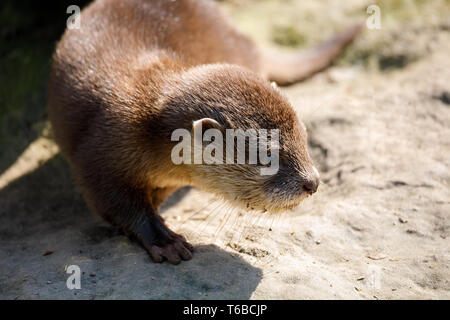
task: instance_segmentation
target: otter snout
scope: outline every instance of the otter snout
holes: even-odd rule
[[[302,189],[306,192],[311,195],[316,192],[320,183],[320,179],[317,177],[312,179],[311,179],[301,184]]]
[[[308,179],[301,183],[301,186],[303,190],[307,193],[311,195],[316,192],[320,183],[320,177],[318,171],[314,166],[310,177]]]

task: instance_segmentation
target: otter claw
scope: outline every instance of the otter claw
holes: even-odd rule
[[[156,263],[160,263],[164,261],[161,248],[160,248],[156,246],[152,246],[152,247],[148,249],[149,255],[150,253],[151,259]]]
[[[160,247],[153,245],[147,249],[153,261],[157,263],[160,263],[166,260],[170,263],[175,265],[180,263],[182,259],[183,260],[190,260],[192,257],[193,246],[188,243],[177,239],[173,243],[165,245],[164,247]]]
[[[172,264],[179,264],[183,260],[189,260],[192,258],[193,246],[186,241],[186,238],[172,231],[164,224],[162,219],[158,216],[155,216],[152,220],[148,219],[142,224],[135,234],[143,246],[148,252],[152,260],[157,263],[161,263],[165,260]]]

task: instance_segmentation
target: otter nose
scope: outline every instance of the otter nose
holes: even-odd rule
[[[307,193],[312,194],[316,192],[318,188],[320,181],[318,177],[314,177],[314,178],[308,180],[302,184],[302,187]]]

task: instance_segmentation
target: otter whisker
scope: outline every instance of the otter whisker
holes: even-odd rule
[[[200,224],[196,230],[199,230],[195,233],[203,234],[210,221],[210,217],[213,218],[215,218],[220,211],[220,207],[221,208],[225,205],[223,202],[219,201],[217,201],[217,206],[216,206],[211,210],[210,211]]]
[[[240,226],[239,225],[239,218],[242,216],[240,211],[237,211],[237,212],[233,221],[233,222],[229,228],[229,232],[230,231],[232,235],[230,239],[228,239],[228,241],[230,244],[233,239],[236,232],[236,225]]]
[[[245,222],[243,225],[242,231],[239,232],[239,236],[240,236],[237,241],[238,243],[240,242],[247,237],[248,237],[249,233],[248,227],[246,230],[247,225],[248,226],[254,226],[255,220],[258,218],[257,211],[250,211],[249,217],[251,218],[251,222],[249,223]]]
[[[234,208],[228,206],[228,209],[226,214],[226,218],[221,221],[219,225],[214,234],[214,237],[217,237],[222,230],[225,225],[227,225],[230,218],[233,214],[235,210]]]
[[[229,239],[228,243],[232,243],[236,235],[237,235],[241,234],[242,230],[241,230],[247,223],[247,221],[251,213],[252,212],[245,212],[247,213],[242,216],[238,212],[236,216],[234,224],[233,223],[232,235],[231,239]],[[238,223],[241,221],[239,221],[241,217],[243,218],[244,222],[245,223]],[[238,239],[238,243],[240,240],[241,239]]]
[[[194,217],[205,209],[206,209],[212,204],[216,202],[214,200],[213,202],[209,202],[204,206],[201,208],[197,210],[192,214],[187,217],[180,225],[181,226],[182,226],[188,221]]]

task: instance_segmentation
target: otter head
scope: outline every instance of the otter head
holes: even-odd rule
[[[319,175],[308,153],[307,146],[307,132],[287,100],[278,89],[255,74],[240,67],[228,65],[208,65],[190,69],[178,78],[165,93],[165,101],[160,120],[166,128],[171,128],[172,151],[171,160],[175,166],[181,166],[191,184],[199,188],[216,194],[238,206],[249,209],[273,212],[291,208],[297,205],[306,197],[316,192],[319,184]]]

